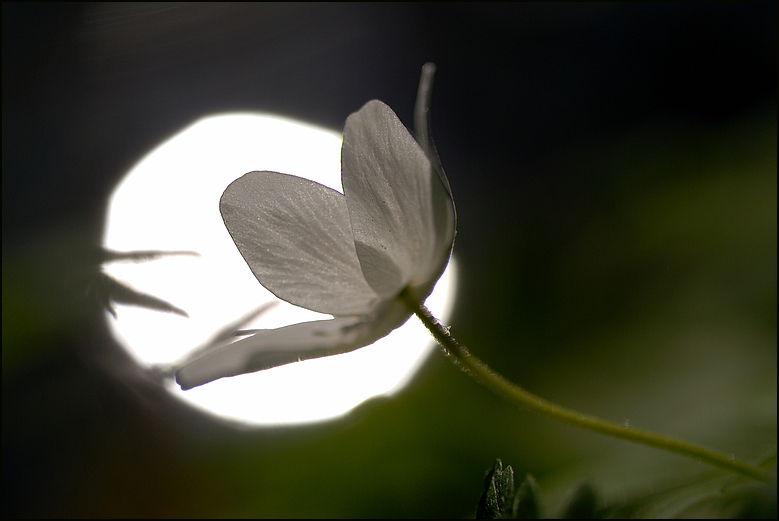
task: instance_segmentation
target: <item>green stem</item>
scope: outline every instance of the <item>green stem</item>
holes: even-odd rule
[[[416,300],[407,287],[399,296],[409,310],[419,318],[453,361],[482,384],[500,396],[518,405],[528,408],[553,420],[603,434],[665,450],[697,459],[718,467],[769,483],[776,483],[776,477],[771,473],[724,454],[680,440],[645,430],[637,429],[581,413],[553,403],[533,394],[510,382],[468,352],[430,312],[424,305]]]

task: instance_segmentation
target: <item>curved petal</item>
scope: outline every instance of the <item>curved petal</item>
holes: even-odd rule
[[[420,299],[426,298],[432,291],[437,281],[447,266],[453,246],[456,229],[456,212],[449,182],[444,172],[431,136],[430,127],[430,101],[434,76],[436,67],[431,63],[426,63],[422,68],[414,112],[414,129],[418,142],[427,155],[437,175],[439,182],[432,181],[432,200],[436,233],[434,256],[439,261],[432,265],[425,284],[412,286]]]
[[[218,346],[186,363],[176,372],[176,381],[185,390],[225,377],[254,372],[299,361],[349,352],[374,342],[401,325],[409,318],[410,314],[398,300],[386,302],[379,316],[367,320],[363,317],[339,317],[332,320],[306,322],[276,329],[262,330],[249,337],[227,345]]]
[[[436,236],[431,183],[435,174],[426,154],[389,107],[380,101],[372,100],[348,118],[345,125],[342,153],[342,180],[358,257],[366,280],[376,293],[385,298],[394,297],[406,284],[423,284],[435,262]]]
[[[345,197],[336,191],[307,179],[273,172],[249,172],[229,185],[220,199],[220,210],[225,224],[239,251],[261,284],[279,298],[293,304],[312,310],[333,315],[368,314],[380,300],[367,284],[361,270],[352,235]]]

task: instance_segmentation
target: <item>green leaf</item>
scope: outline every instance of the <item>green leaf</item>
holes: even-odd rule
[[[537,482],[532,475],[527,474],[515,496],[512,509],[512,518],[517,519],[540,519],[540,494]]]
[[[512,517],[512,510],[514,494],[514,473],[511,466],[507,466],[504,471],[501,460],[498,458],[492,468],[486,473],[484,485],[485,489],[477,506],[476,519],[504,519]]]
[[[569,501],[561,517],[567,519],[596,519],[602,517],[599,512],[599,498],[597,493],[593,486],[586,482],[584,482],[576,489],[571,493]]]

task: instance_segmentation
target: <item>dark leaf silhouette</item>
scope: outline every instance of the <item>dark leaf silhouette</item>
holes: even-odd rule
[[[160,298],[141,292],[118,280],[100,269],[95,272],[91,269],[86,282],[87,292],[99,301],[97,302],[116,318],[117,314],[113,304],[122,304],[142,307],[153,310],[177,314],[188,318],[189,316],[186,311]],[[96,260],[98,265],[110,262],[124,261],[139,262],[155,260],[164,257],[178,255],[199,256],[198,252],[180,251],[141,250],[125,252],[120,252],[101,248],[98,252]]]

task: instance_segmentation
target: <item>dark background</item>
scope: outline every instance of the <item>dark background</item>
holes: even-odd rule
[[[82,285],[94,272],[107,196],[125,172],[157,143],[204,115],[235,110],[268,111],[341,130],[346,117],[371,98],[382,99],[410,126],[420,66],[428,60],[437,64],[431,128],[459,210],[455,254],[463,274],[452,332],[476,354],[507,377],[542,396],[591,413],[680,436],[756,462],[776,445],[776,4],[61,4],[3,4],[3,517],[56,516],[473,517],[484,471],[498,458],[538,478],[549,514],[569,489],[587,479],[610,505],[677,478],[710,470],[692,461],[562,426],[503,403],[459,372],[442,356],[432,356],[419,376],[397,398],[368,404],[344,420],[311,427],[236,431],[172,402],[156,384],[135,371],[106,331],[100,306]],[[737,506],[776,516],[776,492],[755,488]],[[708,504],[708,514],[743,514]]]

